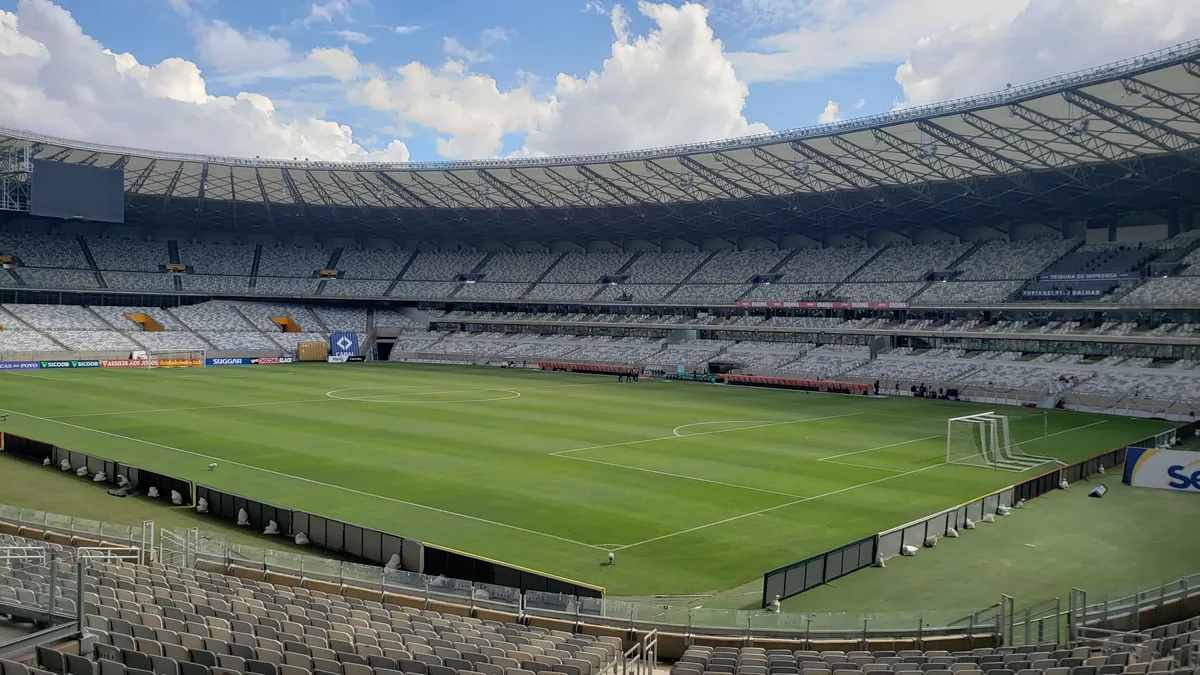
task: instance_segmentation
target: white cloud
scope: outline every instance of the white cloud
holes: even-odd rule
[[[423,27],[419,25],[397,25],[392,29],[394,33],[401,35],[405,35],[417,32]]]
[[[351,30],[340,30],[335,33],[345,41],[351,43],[364,45],[369,44],[374,41],[373,37],[362,32]]]
[[[796,80],[812,80],[834,73],[874,64],[902,62],[920,38],[943,33],[961,25],[978,22],[1007,22],[1032,0],[727,0],[740,3],[741,15],[756,24],[775,26],[783,30],[756,41],[749,50],[729,54],[740,77],[749,82]]]
[[[193,25],[198,56],[202,62],[213,67],[226,83],[243,85],[265,79],[299,79],[319,77],[332,77],[342,81],[353,79],[361,66],[349,47],[331,48],[316,48],[305,54],[294,53],[290,43],[286,40],[255,31],[244,33],[224,21],[197,21]]]
[[[458,39],[451,37],[443,37],[443,51],[449,58],[468,63],[479,63],[493,60],[495,56],[488,51],[493,46],[508,39],[507,31],[499,26],[483,30],[476,48],[466,48]]]
[[[155,65],[140,64],[132,54],[114,54],[86,35],[68,12],[46,0],[19,0],[16,14],[0,10],[0,90],[4,91],[6,103],[0,110],[0,124],[92,142],[193,153],[281,158],[302,157],[327,160],[408,160],[408,149],[401,141],[393,141],[380,151],[370,151],[355,142],[349,126],[308,116],[288,118],[280,115],[270,97],[247,91],[234,96],[211,96],[197,65],[181,58],[168,58]],[[313,57],[331,72],[346,67],[341,56],[326,53]]]
[[[602,15],[608,15],[609,11],[603,3],[598,0],[587,0],[581,12],[588,13],[592,13]]]
[[[855,103],[854,108],[858,110],[862,109],[866,104],[865,98],[861,98]]]
[[[917,41],[906,61],[897,69],[896,80],[903,88],[906,105],[921,104],[1003,89],[1007,84],[1017,85],[1142,54],[1192,38],[1200,32],[1200,3],[1162,0],[1033,0],[1009,16],[968,22]]]
[[[621,40],[614,20],[614,30],[618,37],[600,71],[580,78],[560,73],[553,92],[553,113],[546,122],[528,134],[525,151],[532,154],[560,154],[635,149],[732,137],[769,131],[764,124],[750,122],[742,115],[749,89],[739,78],[707,22],[708,9],[694,2],[677,7],[640,2],[637,9],[656,25],[649,34]]]
[[[310,5],[310,11],[307,17],[303,21],[304,24],[322,23],[320,22],[328,23],[340,18],[347,17],[350,12],[350,0],[327,0],[324,2],[315,2]]]
[[[841,119],[840,112],[840,104],[832,100],[828,100],[827,104],[817,119],[820,124],[831,124]]]

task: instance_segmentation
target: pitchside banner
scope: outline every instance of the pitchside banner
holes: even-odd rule
[[[0,362],[0,371],[9,370],[33,370],[42,368],[40,362]]]
[[[350,357],[359,355],[359,346],[357,334],[352,332],[338,332],[330,335],[329,342],[329,354],[334,357],[343,356]]]
[[[1200,452],[1157,449],[1128,448],[1123,482],[1133,486],[1194,492],[1200,493]]]

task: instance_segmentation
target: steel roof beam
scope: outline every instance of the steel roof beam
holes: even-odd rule
[[[470,201],[481,209],[495,211],[501,208],[482,187],[471,184],[450,171],[442,171],[442,173],[447,179],[451,183],[463,194],[469,197]]]
[[[238,203],[236,183],[234,177],[233,167],[231,165],[226,167],[229,172],[230,203],[231,207],[233,224],[236,230],[238,220],[237,215],[237,207]]]
[[[111,164],[110,164],[108,168],[115,169],[119,169],[123,170],[128,163],[130,158],[130,155],[121,155]]]
[[[259,192],[263,202],[269,223],[272,228],[274,227],[273,212],[272,214],[271,203],[267,196],[264,182],[258,167],[254,167],[254,172]]]
[[[986,147],[980,145],[933,122],[925,120],[918,120],[915,125],[925,133],[933,137],[989,170],[997,177],[1007,178],[1019,186],[1028,193],[1031,189],[1026,168]]]
[[[547,205],[563,209],[568,208],[570,205],[564,200],[549,190],[543,185],[532,178],[526,175],[516,168],[510,168],[509,173],[514,178],[524,187],[540,197],[545,201]]]
[[[293,200],[293,202],[301,207],[302,211],[307,204],[304,198],[290,173],[290,169],[284,168],[281,171],[282,180],[287,191]]]
[[[202,167],[197,198],[198,203],[195,212],[197,226],[202,217],[205,203],[209,166],[208,162],[203,162]]]
[[[418,171],[408,172],[408,176],[424,190],[440,203],[442,207],[453,210],[461,210],[464,206],[453,199],[444,191],[438,186],[427,179]]]
[[[1061,154],[1040,143],[1035,142],[1010,129],[1006,129],[986,119],[971,113],[964,113],[961,118],[967,123],[980,131],[1009,145],[1025,154],[1046,169],[1054,171],[1066,177],[1071,183],[1084,188],[1090,188],[1091,184],[1086,179],[1078,170],[1078,165],[1071,157]]]
[[[930,156],[925,150],[907,140],[902,139],[885,129],[876,129],[872,132],[874,138],[907,157],[914,162],[924,165],[944,180],[964,183],[965,191],[973,192],[974,177],[963,169],[934,155]]]
[[[419,197],[408,188],[391,177],[391,175],[381,171],[376,171],[372,173],[394,193],[414,208],[430,208],[433,206]]]
[[[610,169],[619,175],[630,185],[634,187],[646,196],[646,200],[638,199],[631,193],[625,190],[621,191],[636,203],[641,204],[648,202],[667,207],[670,211],[676,211],[677,203],[648,183],[644,177],[636,175],[622,164],[613,162],[609,164]]]
[[[1134,76],[1121,81],[1127,91],[1135,92],[1150,101],[1183,117],[1196,124],[1200,124],[1200,102],[1195,98],[1168,91],[1157,86],[1143,81]]]
[[[325,188],[321,181],[316,178],[309,169],[305,169],[304,174],[309,184],[321,199],[325,206],[331,207],[335,207],[339,206],[332,196]],[[333,172],[328,173],[332,176]]]
[[[150,175],[153,171],[155,169],[157,160],[151,160],[135,180],[133,184],[128,191],[132,193],[139,194],[144,186]]]
[[[91,166],[94,165],[95,161],[99,158],[100,154],[99,152],[94,152],[89,155],[79,162],[79,164]]]
[[[162,197],[162,202],[154,221],[157,226],[166,212],[169,204],[172,200],[172,196],[182,174],[184,166],[184,162],[180,162],[170,181],[168,186]]]
[[[69,147],[66,147],[46,158],[45,159],[49,161],[60,161],[66,158],[72,153],[74,149]]]
[[[617,200],[623,204],[637,208],[643,207],[643,202],[631,193],[623,189],[614,182],[596,171],[585,165],[580,164],[575,167],[578,172],[589,180],[598,183],[600,186]]]
[[[1094,135],[1083,134],[1079,135],[1064,134],[1061,130],[1065,125],[1063,121],[1046,115],[1020,104],[1014,104],[1008,108],[1016,116],[1063,141],[1075,146],[1094,159],[1101,162],[1110,162],[1115,161],[1104,153],[1102,148],[1109,145]],[[1079,161],[1082,157],[1074,157],[1073,161]]]
[[[502,194],[516,207],[530,209],[537,208],[537,204],[525,197],[485,169],[477,169],[476,174],[486,183],[498,192]]]
[[[583,187],[577,184],[573,184],[570,180],[561,174],[549,167],[543,167],[543,173],[567,193],[579,198],[585,206],[596,207],[603,205],[598,197],[593,196],[586,186],[586,181],[581,182]],[[619,193],[611,195],[617,200],[621,200]]]
[[[653,173],[660,180],[670,185],[676,185],[683,193],[694,201],[699,202],[706,201],[707,194],[696,187],[694,177],[690,175],[686,176],[679,176],[651,160],[644,160],[643,165]],[[645,184],[658,192],[667,199],[673,199],[669,194],[654,186],[648,181],[643,180]]]
[[[879,191],[886,187],[882,182],[863,173],[858,169],[845,164],[827,154],[799,141],[794,141],[789,144],[796,153],[801,155],[811,162],[818,164],[837,177],[851,189]]]
[[[1195,147],[1199,140],[1193,135],[1166,126],[1132,111],[1120,109],[1090,94],[1077,90],[1067,90],[1062,92],[1062,96],[1069,102],[1089,112],[1167,152],[1179,153],[1187,159],[1185,152]],[[1194,162],[1200,161],[1194,158],[1188,158]]]
[[[791,190],[771,179],[764,174],[756,172],[727,154],[715,152],[714,156],[720,162],[730,168],[744,180],[755,185],[762,192],[775,197],[783,197],[793,194]]]
[[[693,173],[704,179],[730,198],[736,200],[757,197],[756,193],[725,177],[691,158],[685,155],[678,158],[679,163]]]

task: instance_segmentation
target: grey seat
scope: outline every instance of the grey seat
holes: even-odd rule
[[[203,665],[190,662],[179,662],[180,671],[180,675],[210,675],[210,671],[209,667]]]
[[[51,673],[62,674],[66,672],[66,663],[62,653],[55,650],[40,646],[35,649],[38,664],[43,668]]]
[[[126,670],[123,664],[109,659],[100,659],[97,663],[100,671],[100,675],[125,675]],[[4,675],[8,675],[10,671],[6,669]]]
[[[64,654],[67,671],[70,675],[95,675],[96,668],[93,662],[86,658],[81,656],[70,654]]]

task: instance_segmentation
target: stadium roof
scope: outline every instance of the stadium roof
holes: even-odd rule
[[[562,157],[394,164],[267,160],[178,154],[102,146],[0,128],[0,147],[28,144],[35,158],[125,169],[127,222],[140,226],[402,238],[585,238],[822,235],[829,230],[960,226],[1107,216],[1126,212],[1197,207],[1200,203],[1200,48],[1199,39],[1125,61],[975,97],[827,125],[735,139],[641,151]]]

